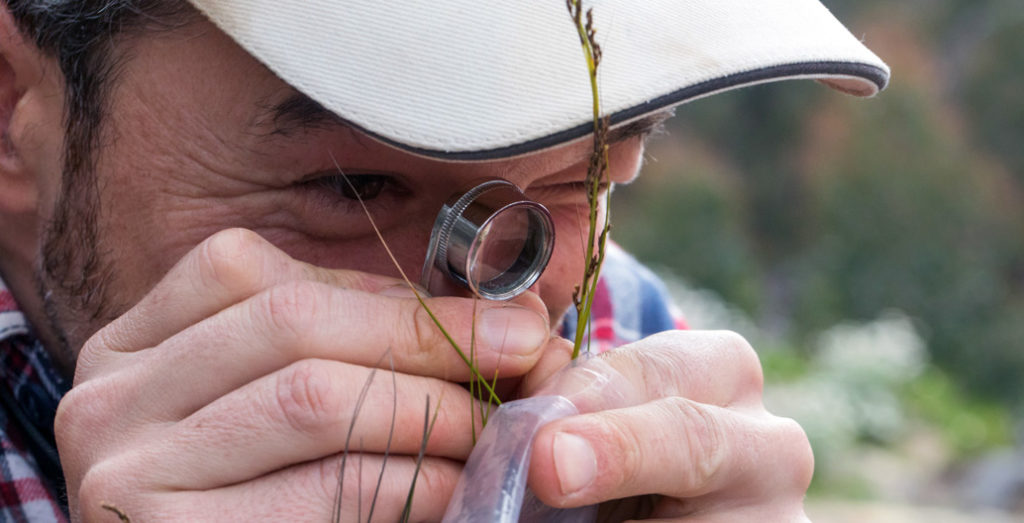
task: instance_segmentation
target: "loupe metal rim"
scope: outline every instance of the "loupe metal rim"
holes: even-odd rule
[[[460,191],[454,194],[442,207],[433,224],[426,257],[421,275],[421,286],[429,292],[433,293],[432,285],[434,276],[439,272],[443,275],[454,279],[465,286],[465,281],[461,280],[450,271],[446,262],[448,246],[452,229],[455,221],[480,194],[501,184],[513,185],[500,179],[492,179],[477,184],[465,191]]]
[[[434,222],[421,278],[421,285],[430,292],[434,292],[432,286],[433,280],[437,273],[446,276],[481,297],[491,300],[509,300],[519,295],[535,283],[547,265],[553,252],[554,232],[553,221],[549,212],[543,205],[529,200],[517,186],[503,179],[490,179],[477,183],[468,190],[454,195],[442,208]],[[513,207],[527,207],[531,215],[531,223],[535,220],[541,229],[542,240],[537,254],[522,278],[518,278],[498,291],[489,290],[481,287],[453,269],[449,263],[449,248],[452,232],[458,219],[464,215],[470,205],[486,193],[498,189],[508,189],[514,192],[516,199],[510,199],[506,204],[491,211],[487,219],[476,225],[472,243],[476,243],[479,232],[503,212]],[[468,269],[471,263],[470,248],[467,246],[467,256],[461,265]]]

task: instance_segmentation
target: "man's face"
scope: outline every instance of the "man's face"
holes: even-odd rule
[[[590,144],[587,140],[523,158],[484,163],[448,163],[418,157],[389,147],[313,111],[290,88],[211,25],[203,21],[174,32],[140,38],[129,47],[131,54],[114,83],[96,164],[99,211],[95,215],[84,205],[66,224],[70,235],[78,224],[94,217],[98,236],[96,246],[77,245],[77,249],[94,248],[99,263],[90,269],[68,263],[42,281],[52,309],[50,315],[75,351],[93,332],[137,302],[185,252],[218,230],[241,226],[255,231],[297,259],[323,266],[398,275],[362,209],[338,174],[339,166],[363,195],[368,210],[408,276],[417,282],[434,218],[443,203],[456,191],[482,178],[499,177],[511,181],[552,212],[558,241],[548,269],[533,289],[547,304],[553,327],[571,303],[572,291],[582,275],[582,242],[587,206],[583,187]],[[75,279],[90,271],[102,274],[102,302],[88,306],[94,310],[75,310],[73,297],[62,295],[60,278]],[[642,149],[641,138],[633,137],[612,145],[610,174],[615,182],[629,181],[637,170]],[[43,216],[52,216],[58,198],[60,174],[52,169],[43,179]],[[74,260],[58,251],[75,242],[48,241],[42,256]],[[73,205],[80,199],[70,193],[63,201]]]

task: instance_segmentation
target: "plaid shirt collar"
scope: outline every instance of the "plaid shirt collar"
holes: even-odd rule
[[[0,520],[18,522],[67,522],[66,508],[62,491],[63,483],[53,433],[53,424],[57,405],[70,384],[56,369],[45,349],[35,337],[12,295],[0,278]]]
[[[590,325],[584,335],[583,347],[589,352],[599,354],[620,346],[634,342],[653,334],[667,330],[688,328],[683,316],[674,306],[661,280],[614,242],[608,242],[606,250],[606,255],[592,303]],[[561,335],[570,340],[574,338],[577,322],[575,310],[570,309],[563,321]]]

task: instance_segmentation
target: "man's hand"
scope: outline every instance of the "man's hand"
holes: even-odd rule
[[[73,519],[117,521],[111,505],[137,521],[264,520],[327,521],[334,507],[340,460],[347,439],[352,452],[345,467],[341,521],[365,518],[376,495],[375,516],[382,521],[396,520],[405,505],[423,435],[426,397],[440,412],[428,443],[412,506],[412,520],[439,520],[473,443],[473,399],[457,382],[470,379],[469,371],[402,281],[358,272],[321,269],[295,261],[250,231],[232,230],[218,233],[191,251],[132,309],[90,338],[79,355],[74,387],[60,404],[55,425]],[[465,351],[475,330],[474,358],[483,376],[520,376],[533,368],[549,335],[545,309],[538,297],[528,293],[514,304],[479,302],[461,298],[434,298],[427,304]],[[354,407],[374,368],[386,369],[373,378],[357,421],[353,422]],[[390,452],[378,494],[375,489],[384,452]]]
[[[546,358],[524,383],[525,395],[560,394],[572,400],[583,414],[549,423],[534,439],[530,485],[539,498],[551,506],[579,506],[630,498],[601,508],[614,511],[613,520],[636,517],[639,508],[646,517],[692,521],[805,521],[803,499],[813,472],[813,456],[804,431],[792,420],[771,416],[762,405],[762,372],[757,356],[746,341],[731,332],[676,332],[660,334],[596,357],[551,379],[537,374],[556,367]],[[634,498],[650,494],[661,495],[653,498]]]

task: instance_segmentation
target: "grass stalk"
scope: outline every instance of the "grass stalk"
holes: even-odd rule
[[[335,497],[335,504],[332,514],[331,521],[340,522],[342,511],[342,497],[344,482],[345,471],[350,450],[351,439],[353,435],[356,423],[377,370],[376,365],[370,372],[358,396],[353,411],[352,418],[349,425],[344,447],[338,475],[338,484]]]
[[[430,399],[428,394],[425,401],[424,430],[424,434],[418,454],[412,480],[400,520],[403,523],[407,523],[411,516],[412,503],[417,481],[423,460],[425,456],[427,443],[436,423],[440,409],[440,401],[432,416],[430,413]]]
[[[397,377],[394,371],[394,361],[392,353],[388,351],[390,363],[392,382],[392,413],[387,442],[382,459],[380,470],[371,502],[367,519],[367,523],[371,521],[379,494],[388,460],[395,430],[397,414]]]

